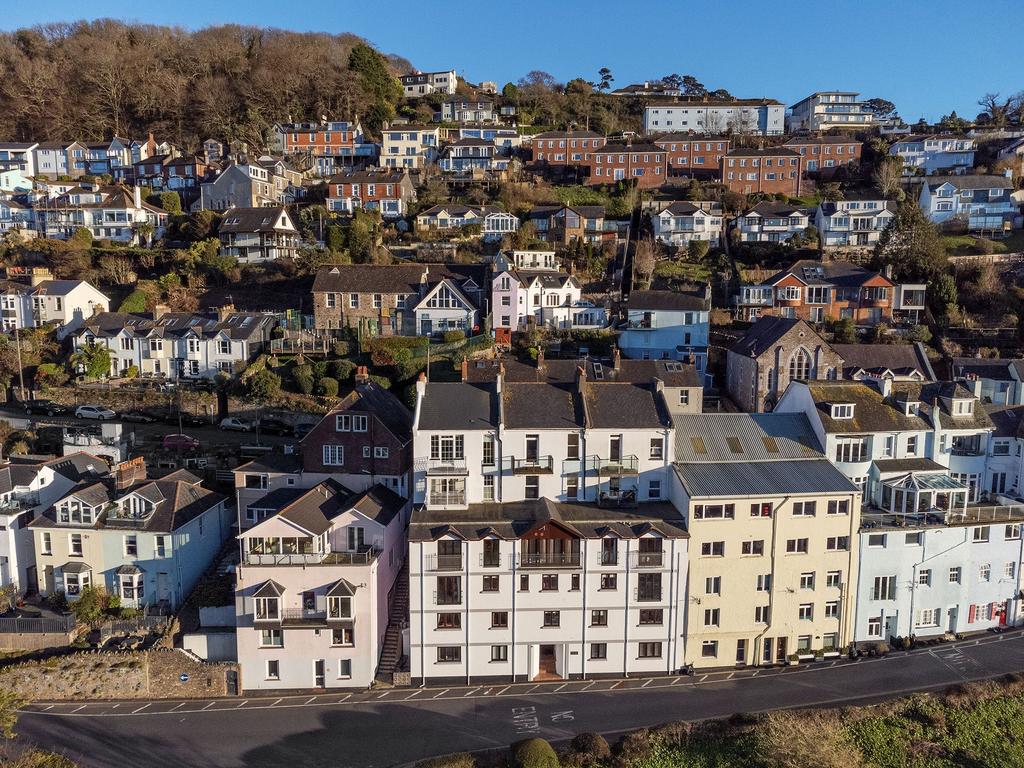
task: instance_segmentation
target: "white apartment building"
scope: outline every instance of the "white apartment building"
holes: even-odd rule
[[[724,214],[721,204],[717,202],[692,202],[680,201],[671,203],[656,213],[652,212],[651,221],[655,239],[668,245],[685,248],[691,241],[708,241],[712,247],[720,247],[722,243]]]
[[[422,126],[407,124],[393,124],[382,129],[382,141],[379,165],[385,168],[396,168],[419,169],[437,161],[440,144],[440,128],[436,126]]]
[[[430,72],[424,72],[416,71],[399,77],[406,98],[414,98],[436,93],[455,94],[458,80],[455,69],[446,71]]]
[[[119,186],[86,188],[78,186],[65,193],[36,204],[33,210],[34,224],[38,237],[68,239],[79,229],[87,229],[94,237],[132,245],[146,245],[162,237],[168,218],[168,213],[143,201],[140,188]]]
[[[492,328],[508,333],[533,325],[562,329],[589,327],[602,327],[607,324],[607,310],[582,296],[582,286],[573,274],[562,272],[560,262],[553,251],[511,251],[499,254],[495,261],[495,273],[491,283]]]
[[[854,594],[860,502],[859,490],[826,460],[805,416],[793,414],[707,414],[682,415],[675,419],[676,464],[670,497],[683,512],[690,537],[686,627],[686,661],[697,668],[784,664],[793,659],[809,659],[820,653],[837,657],[853,637]]]
[[[847,199],[831,202],[822,202],[815,211],[814,222],[820,234],[820,244],[825,248],[854,246],[859,247],[875,246],[883,231],[895,215],[897,203],[879,198],[872,199]]]
[[[967,506],[964,492],[950,485],[950,478],[940,472],[917,476],[916,487],[907,494],[950,494],[953,500],[948,511],[908,507],[906,512],[898,513],[882,510],[863,513],[860,537],[860,575],[857,594],[856,642],[869,644],[910,636],[927,637],[1018,626],[1023,623],[1020,568],[1024,560],[1021,532],[1024,524],[1024,506]]]
[[[739,99],[741,100],[696,102],[677,101],[654,104],[644,108],[642,125],[644,134],[684,132],[690,131],[700,134],[720,135],[725,131],[765,135],[782,135],[785,130],[785,105],[772,99]]]
[[[858,129],[870,129],[875,124],[875,116],[866,103],[858,101],[859,92],[826,91],[814,93],[791,106],[791,112],[788,122],[789,132],[808,131],[827,131],[833,128]]]
[[[111,358],[110,376],[118,376],[134,366],[140,375],[176,378],[213,378],[219,373],[230,375],[256,354],[268,343],[275,320],[271,314],[237,312],[226,306],[213,315],[168,312],[160,308],[150,316],[111,312],[103,312],[88,319],[72,336],[75,350],[94,344],[107,346]]]
[[[405,557],[408,502],[380,484],[356,493],[330,478],[302,491],[280,509],[240,535],[241,561],[236,573],[236,635],[243,690],[368,688],[376,677],[389,621],[390,598]]]
[[[623,371],[621,378],[604,375],[605,367],[574,363],[575,375],[540,359],[536,368],[515,362],[511,376],[504,367],[464,368],[464,382],[453,383],[418,382],[414,430],[414,512],[410,535],[411,673],[413,680],[540,679],[677,671],[683,654],[678,631],[686,549],[676,510],[665,502],[672,455],[671,412],[696,392],[690,379],[636,381]]]

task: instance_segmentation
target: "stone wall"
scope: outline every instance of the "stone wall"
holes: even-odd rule
[[[74,632],[68,633],[15,633],[2,632],[0,636],[0,650],[38,651],[43,649],[64,647],[70,644],[74,638]]]
[[[22,663],[0,671],[0,687],[8,688],[31,700],[141,699],[218,697],[227,695],[227,674],[231,671],[237,672],[236,664],[208,664],[197,661],[179,650],[160,649],[151,651],[118,653],[102,652],[89,652]]]

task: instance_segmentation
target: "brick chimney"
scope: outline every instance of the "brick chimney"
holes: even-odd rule
[[[53,275],[50,269],[46,267],[31,267],[29,271],[31,287],[35,287],[45,281],[53,279]]]
[[[114,465],[113,470],[115,491],[122,491],[127,489],[138,483],[147,479],[147,473],[145,461],[145,457],[141,456]]]
[[[370,380],[367,366],[358,366],[356,372],[354,379],[357,385],[365,384],[369,383]]]
[[[425,394],[427,383],[427,377],[425,372],[421,371],[417,379],[416,384],[417,399],[422,398]]]
[[[578,392],[582,393],[587,377],[585,368],[582,366],[578,366],[576,370],[576,388]]]
[[[170,311],[168,306],[164,304],[156,304],[152,312],[153,318],[154,321],[159,320],[162,316],[166,314]]]
[[[236,310],[234,304],[228,304],[217,308],[217,317],[219,322],[225,322],[229,315],[233,314]]]

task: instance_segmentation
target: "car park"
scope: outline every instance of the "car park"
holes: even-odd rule
[[[285,436],[293,434],[293,426],[283,420],[275,418],[261,418],[258,422],[258,428],[260,432],[272,435]]]
[[[81,405],[76,408],[74,414],[78,418],[100,420],[110,420],[114,419],[118,416],[113,410],[97,405]]]
[[[144,411],[128,411],[121,414],[121,420],[126,422],[139,423],[154,423],[158,421],[157,417],[151,413]]]

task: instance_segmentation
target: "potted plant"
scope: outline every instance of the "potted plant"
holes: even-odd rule
[[[789,666],[799,666],[799,656],[795,653],[791,653],[787,658]]]
[[[823,649],[823,658],[837,658],[840,654],[839,650],[834,646],[830,645],[826,645]]]
[[[824,649],[816,649],[812,651],[815,661],[820,661],[824,659]]]

